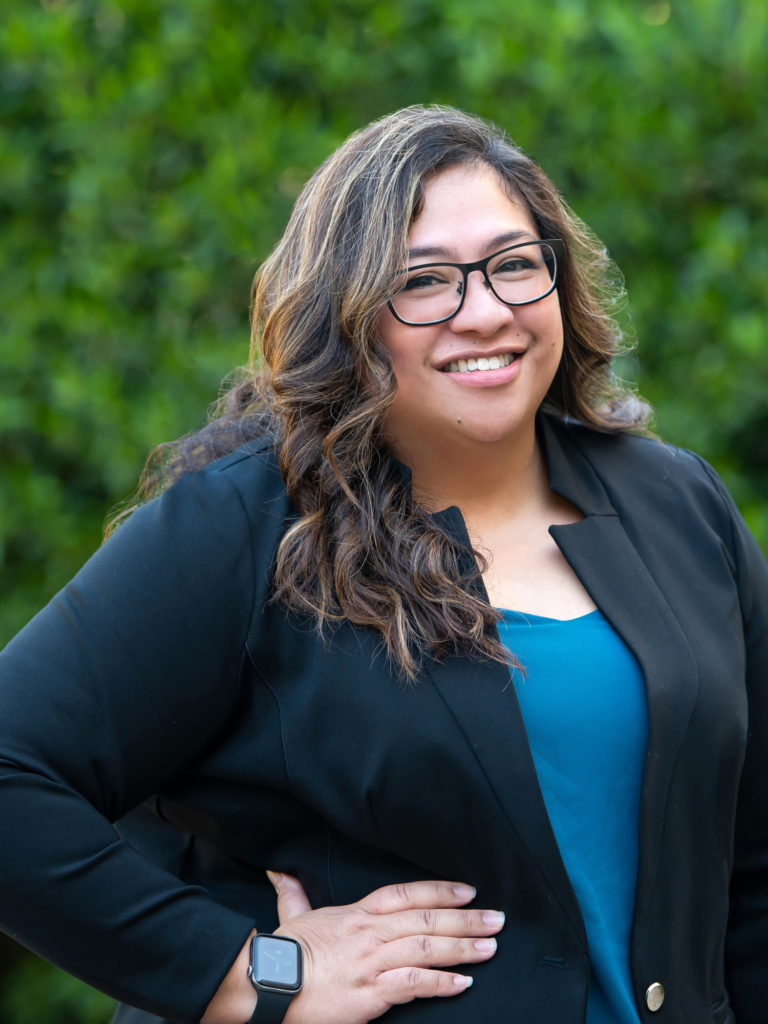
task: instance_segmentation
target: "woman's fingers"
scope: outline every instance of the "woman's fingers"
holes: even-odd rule
[[[474,910],[466,906],[476,896],[473,887],[460,883],[433,881],[383,887],[356,904],[342,907],[327,907],[311,913],[305,892],[295,877],[269,873],[278,895],[281,932],[305,944],[309,954],[306,984],[289,1011],[298,1021],[313,1020],[320,1024],[354,1024],[381,1016],[390,1006],[421,998],[458,996],[471,985],[472,979],[462,972],[436,969],[481,963],[493,957],[497,946],[493,935],[503,927],[503,915],[493,911]]]
[[[379,949],[376,956],[377,964],[384,973],[403,967],[437,967],[452,966],[464,963],[478,963],[492,958],[498,946],[494,937],[476,938],[456,938],[441,936],[414,935],[383,944]]]
[[[457,974],[414,967],[405,967],[389,971],[380,975],[377,980],[377,987],[390,1005],[405,1003],[417,998],[444,997],[458,995],[471,986],[473,978]]]
[[[425,881],[387,886],[376,890],[357,904],[361,909],[373,914],[390,914],[405,910],[427,908],[458,907],[474,899],[477,890],[467,884],[441,881]]]
[[[293,876],[267,871],[268,876],[277,892],[277,906],[280,924],[282,924],[293,918],[313,910],[301,883]]]
[[[467,909],[420,909],[385,915],[375,916],[372,920],[376,935],[383,941],[391,941],[413,935],[438,935],[456,937],[493,935],[502,929],[505,919],[505,913],[491,910]]]

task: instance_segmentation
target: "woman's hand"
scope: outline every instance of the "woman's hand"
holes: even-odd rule
[[[363,1024],[381,1015],[393,1005],[419,998],[457,996],[472,984],[472,979],[462,974],[437,970],[433,968],[486,961],[494,955],[497,941],[492,936],[503,928],[503,913],[462,908],[475,897],[475,890],[466,884],[435,881],[386,886],[353,905],[312,910],[301,883],[290,875],[269,874],[277,891],[280,926],[275,933],[299,940],[303,950],[303,987],[288,1009],[284,1024]]]
[[[465,884],[433,881],[383,887],[353,905],[312,910],[302,885],[293,876],[268,873],[278,895],[279,927],[275,933],[299,940],[303,950],[303,989],[290,1003],[284,1024],[365,1024],[396,1004],[419,998],[457,996],[472,984],[471,977],[433,968],[486,961],[494,955],[497,943],[492,936],[503,928],[504,916],[501,912],[463,909],[475,896],[475,889]],[[200,1024],[241,1024],[250,1018],[257,996],[247,977],[250,937],[210,1004]]]

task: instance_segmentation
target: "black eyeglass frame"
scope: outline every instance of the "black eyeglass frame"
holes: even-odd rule
[[[438,266],[450,266],[461,270],[463,275],[463,286],[459,304],[455,311],[447,317],[427,322],[415,322],[407,321],[397,314],[391,299],[387,300],[387,304],[394,317],[401,323],[408,326],[432,326],[449,321],[461,311],[467,294],[469,273],[480,271],[483,275],[486,286],[490,289],[497,300],[511,307],[525,306],[540,301],[550,295],[557,287],[560,265],[564,255],[565,247],[562,239],[537,239],[529,241],[517,243],[496,252],[485,258],[472,263],[454,263],[443,261],[417,265],[407,268],[406,273]],[[500,297],[493,287],[487,272],[487,268],[490,262],[503,253],[532,245],[549,245],[555,256],[555,267],[551,285],[548,291],[534,299],[517,302],[508,302]]]

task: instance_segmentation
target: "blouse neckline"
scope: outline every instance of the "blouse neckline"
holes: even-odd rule
[[[505,619],[511,619],[531,623],[537,622],[544,623],[571,624],[584,621],[596,616],[601,616],[600,610],[596,609],[583,615],[567,619],[560,619],[536,615],[504,608],[496,608],[495,610],[501,612]]]

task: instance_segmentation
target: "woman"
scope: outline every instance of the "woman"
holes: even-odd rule
[[[166,490],[128,518],[77,577],[1,654],[2,926],[21,942],[124,1002],[118,1021],[362,1023],[386,1012],[422,1022],[438,1021],[667,1022],[764,1022],[768,1013],[767,567],[720,481],[701,459],[641,436],[648,409],[610,376],[618,341],[607,257],[537,166],[497,130],[456,110],[413,107],[353,135],[316,173],[300,195],[283,239],[257,277],[253,336],[267,366],[233,390],[221,418],[179,446],[144,480],[144,495]]]

